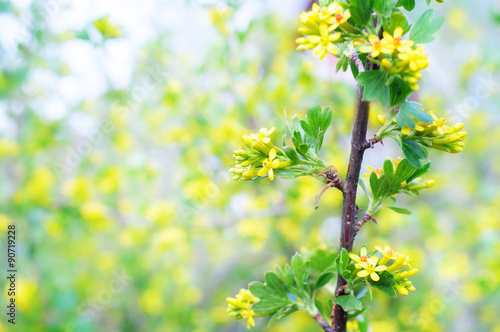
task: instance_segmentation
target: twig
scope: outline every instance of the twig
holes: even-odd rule
[[[383,143],[382,140],[378,139],[375,134],[374,136],[375,137],[367,140],[366,141],[362,147],[365,150],[371,148],[373,148],[375,144],[379,142]]]
[[[331,168],[326,171],[324,171],[317,175],[318,177],[324,175],[326,176],[327,184],[320,192],[316,197],[315,204],[315,209],[319,209],[319,200],[326,191],[327,189],[331,187],[335,187],[336,188],[342,192],[344,192],[344,181],[340,178],[339,173],[335,166],[331,165]]]
[[[378,223],[375,218],[371,215],[367,213],[365,213],[362,219],[357,222],[354,226],[354,234],[356,235],[359,230],[364,224],[370,220],[374,220],[372,221],[376,224],[378,224]]]
[[[365,69],[362,62],[359,58],[357,52],[354,51],[351,55],[350,60],[355,64],[357,68],[359,73],[361,73],[365,71]]]
[[[332,327],[325,321],[319,312],[314,316],[314,318],[324,330],[325,331],[330,332],[334,332]]]

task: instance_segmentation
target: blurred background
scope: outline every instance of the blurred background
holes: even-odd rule
[[[303,117],[307,107],[315,103],[332,107],[335,120],[324,142],[323,157],[345,174],[355,87],[350,73],[335,74],[336,59],[330,56],[320,62],[309,52],[295,52],[299,14],[310,6],[309,1],[241,0],[181,0],[39,1],[0,1],[0,243],[6,249],[6,226],[15,223],[18,267],[16,331],[246,331],[245,323],[226,316],[226,300],[277,263],[284,264],[294,252],[338,247],[341,195],[332,189],[322,197],[319,210],[314,211],[314,197],[323,185],[312,178],[248,182],[231,182],[232,151],[242,146],[241,136],[264,127],[277,127],[276,144],[284,132],[283,111]],[[417,291],[404,298],[390,299],[376,292],[368,314],[373,332],[412,331],[500,331],[498,312],[500,301],[500,152],[500,38],[500,1],[445,0],[445,4],[430,4],[447,21],[434,42],[424,46],[432,62],[414,98],[454,123],[464,122],[468,135],[464,152],[454,155],[429,151],[433,166],[425,179],[436,179],[436,186],[416,198],[400,197],[398,206],[412,209],[410,217],[383,210],[377,218],[379,225],[366,224],[354,247],[388,245],[413,257],[413,265],[421,270],[414,280]],[[259,319],[255,331],[319,331],[315,321],[303,313],[297,313],[267,329],[266,319]],[[386,156],[398,157],[396,146],[390,141],[366,152],[365,165],[379,167]],[[369,135],[377,131],[376,115],[385,111],[373,103]],[[414,20],[428,8],[423,0],[417,0],[417,7],[409,16]],[[0,331],[13,330],[2,310]],[[2,307],[7,304],[6,279],[2,277]],[[7,270],[3,252],[0,269]],[[367,206],[360,191],[359,205]]]

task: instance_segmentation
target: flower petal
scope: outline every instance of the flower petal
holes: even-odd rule
[[[379,275],[376,273],[374,272],[370,274],[371,279],[376,282],[377,281],[381,280],[380,279]]]

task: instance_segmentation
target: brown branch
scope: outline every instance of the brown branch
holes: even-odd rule
[[[348,252],[352,251],[355,233],[354,227],[358,210],[356,204],[356,196],[361,166],[366,145],[367,139],[366,140],[369,110],[369,102],[363,100],[363,87],[358,85],[356,97],[356,110],[353,125],[351,143],[351,150],[347,174],[344,183],[344,194],[342,215],[340,243],[340,249],[345,248]],[[332,313],[332,324],[334,332],[346,332],[347,314],[341,306],[334,306]],[[346,281],[339,275],[337,279],[337,292],[345,287]],[[379,68],[375,65],[367,60],[365,70],[375,70]]]
[[[365,69],[362,62],[359,58],[357,52],[354,51],[351,55],[350,59],[356,66],[358,70],[359,74],[365,71]]]
[[[365,213],[362,219],[357,222],[354,226],[354,236],[356,235],[359,230],[364,224],[370,220],[374,220],[372,221],[376,224],[378,224],[375,218],[367,213]]]
[[[334,332],[332,327],[325,321],[319,312],[314,316],[314,318],[318,323],[324,330],[325,331],[330,332]]]
[[[365,141],[364,145],[361,147],[365,150],[371,148],[373,148],[376,143],[381,142],[382,144],[382,140],[378,139],[375,134],[374,137],[374,138],[369,139]]]

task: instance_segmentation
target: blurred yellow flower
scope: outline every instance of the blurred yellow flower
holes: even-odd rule
[[[259,299],[251,294],[249,290],[241,289],[239,293],[233,298],[227,298],[228,307],[227,311],[229,315],[234,317],[237,319],[245,319],[247,323],[247,328],[250,328],[256,325],[255,324],[254,317],[259,317],[255,313],[251,308],[252,304],[253,304],[259,301]]]

